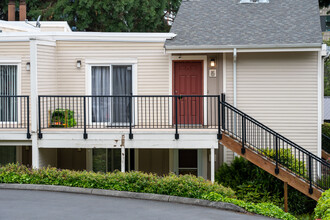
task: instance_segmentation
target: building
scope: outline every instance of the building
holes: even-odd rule
[[[269,1],[226,0],[222,1],[200,0],[196,1],[183,1],[170,33],[113,33],[71,32],[65,22],[41,22],[40,29],[19,21],[0,22],[0,63],[1,119],[0,140],[1,149],[11,155],[12,159],[31,164],[36,168],[50,165],[60,168],[101,171],[124,170],[138,170],[160,174],[171,172],[179,174],[191,173],[214,181],[214,170],[223,162],[229,162],[235,157],[233,152],[227,137],[243,142],[243,149],[236,154],[245,154],[245,146],[275,149],[284,147],[299,151],[304,161],[314,161],[309,170],[311,184],[308,193],[303,186],[300,190],[309,195],[313,193],[313,187],[320,187],[316,179],[328,174],[329,164],[321,160],[321,132],[323,101],[323,57],[327,54],[322,39],[317,0]],[[277,162],[275,172],[279,171]]]

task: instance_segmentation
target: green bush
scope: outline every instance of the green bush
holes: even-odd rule
[[[324,123],[322,126],[322,133],[329,137],[330,137],[330,123]]]
[[[51,126],[54,127],[73,127],[76,125],[76,121],[74,118],[74,112],[70,110],[66,109],[57,109],[53,111],[51,118]]]
[[[40,184],[53,185],[73,186],[74,187],[93,188],[114,190],[149,193],[161,194],[185,197],[194,198],[202,198],[202,195],[212,192],[215,192],[224,196],[232,198],[236,196],[232,189],[223,186],[219,184],[213,184],[209,181],[189,175],[179,176],[172,174],[162,177],[157,176],[154,174],[147,174],[135,171],[126,173],[117,172],[109,173],[98,173],[83,171],[57,170],[56,168],[43,168],[36,170],[27,168],[27,167],[16,164],[9,164],[0,168],[0,183]]]
[[[241,207],[250,212],[262,215],[280,219],[292,220],[297,219],[289,213],[285,213],[282,209],[275,205],[271,203],[257,203],[257,204],[244,201],[232,198],[225,197],[219,194],[212,192],[208,194],[206,194],[202,197],[207,200],[214,201],[231,203]]]
[[[270,202],[284,209],[284,186],[283,182],[267,172],[258,167],[241,157],[236,157],[230,165],[224,164],[220,167],[216,173],[216,181],[222,185],[231,188],[236,191],[237,198],[248,202]],[[289,212],[298,215],[308,213],[312,213],[316,205],[315,201],[289,186],[288,189]]]
[[[321,197],[318,201],[317,205],[315,209],[315,218],[321,219],[324,220],[330,220],[330,189],[324,192],[323,192]]]
[[[329,153],[330,153],[330,140],[329,142],[328,138],[322,136],[322,149]],[[325,136],[330,137],[330,123],[324,123],[322,126],[322,134],[327,135]]]

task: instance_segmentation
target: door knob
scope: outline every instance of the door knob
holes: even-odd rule
[[[176,95],[178,92],[176,89],[175,91]]]

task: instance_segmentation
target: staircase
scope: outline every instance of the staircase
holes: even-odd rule
[[[284,182],[313,199],[317,200],[321,197],[322,192],[330,188],[330,163],[322,159],[284,137],[241,111],[226,102],[223,94],[220,102],[221,114],[221,128],[220,143],[226,147]]]

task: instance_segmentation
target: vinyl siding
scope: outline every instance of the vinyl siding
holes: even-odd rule
[[[56,52],[56,46],[37,45],[37,62],[38,70],[37,68],[38,78],[38,94],[41,95],[55,95],[58,93],[57,84],[57,73]]]
[[[115,42],[76,42],[58,41],[57,46],[58,76],[61,82],[58,84],[59,94],[76,95],[82,95],[86,93],[85,88],[86,65],[85,61],[88,59],[97,60],[108,60],[122,58],[124,59],[131,58],[137,59],[137,92],[139,95],[156,94],[168,94],[170,85],[169,78],[169,56],[164,53],[163,43],[145,43]],[[76,61],[81,59],[82,63],[81,69],[76,67]]]
[[[239,53],[237,59],[237,108],[252,116],[272,129],[317,155],[317,146],[318,110],[317,95],[318,90],[317,79],[318,68],[317,61],[317,52],[292,52],[290,53]],[[229,103],[233,104],[233,87],[232,54],[227,55],[227,87],[226,98]]]
[[[26,63],[30,62],[30,47],[29,42],[0,42],[0,62],[1,64],[1,60],[20,59],[21,61],[21,76],[20,80],[21,84],[21,95],[29,95],[30,93],[30,71],[26,71]]]

